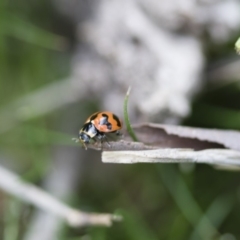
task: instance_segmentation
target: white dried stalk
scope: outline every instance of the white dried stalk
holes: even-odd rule
[[[110,214],[87,213],[74,209],[62,202],[52,196],[46,192],[29,183],[27,183],[20,179],[20,177],[13,173],[0,166],[0,188],[7,192],[24,201],[32,204],[38,207],[47,212],[55,215],[64,219],[69,225],[73,227],[77,227],[89,225],[94,225],[111,226],[112,222],[116,220],[117,221],[121,219],[121,217]]]
[[[188,163],[186,162],[203,163],[216,165],[229,166],[227,165],[234,166],[240,166],[240,152],[238,151],[227,149],[212,149],[197,151],[190,149],[177,149],[174,148],[170,149],[158,149],[154,150],[134,151],[106,151],[102,153],[102,161],[106,163],[121,163],[125,164],[140,163]]]

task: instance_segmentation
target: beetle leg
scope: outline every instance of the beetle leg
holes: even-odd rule
[[[95,136],[100,140],[101,144],[101,150],[103,145],[104,141],[105,142],[109,145],[107,146],[110,146],[110,144],[107,139],[107,136],[106,135],[102,133],[99,133]]]
[[[87,147],[84,141],[80,140],[78,141],[81,143],[82,147],[84,147],[85,150],[87,150]]]
[[[117,136],[122,136],[122,133],[121,132],[117,130],[116,133]]]
[[[108,143],[108,139],[106,135],[104,135],[101,141],[102,144],[104,141],[108,144],[109,148],[111,146],[109,142]]]

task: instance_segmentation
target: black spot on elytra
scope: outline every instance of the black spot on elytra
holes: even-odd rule
[[[98,112],[96,113],[95,114],[91,116],[90,121],[94,120],[97,116],[98,114]]]
[[[106,125],[109,131],[110,130],[112,129],[112,124],[108,122],[108,115],[106,114],[102,114],[103,118],[103,119],[100,123],[100,125]]]
[[[114,114],[113,115],[113,119],[117,122],[117,126],[120,127],[121,127],[121,123],[118,117]]]
[[[112,125],[109,123],[106,124],[109,131],[110,130],[112,129]]]

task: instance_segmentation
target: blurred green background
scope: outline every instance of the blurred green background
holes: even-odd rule
[[[74,229],[63,225],[57,239],[64,240],[103,240],[107,239],[116,240],[129,239],[133,240],[160,239],[170,240],[199,239],[214,239],[229,240],[240,239],[240,187],[240,172],[219,171],[208,165],[153,165],[149,164],[131,165],[105,165],[101,163],[99,153],[94,154],[95,158],[86,157],[85,167],[81,179],[81,183],[66,201],[72,206],[90,212],[115,212],[124,216],[124,222],[114,224],[111,228],[93,227]],[[99,108],[96,102],[79,102],[71,111],[75,112],[75,119],[69,119],[64,122],[68,113],[68,107],[22,121],[11,121],[13,106],[24,97],[47,85],[68,77],[70,73],[72,52],[74,48],[74,23],[56,11],[49,0],[42,1],[0,1],[0,158],[3,165],[22,175],[24,179],[40,186],[45,179],[51,161],[53,148],[69,146],[78,151],[84,151],[71,141],[71,137],[76,137],[78,129],[74,132],[62,131],[59,126],[63,124],[67,125],[78,121],[80,127],[85,117]],[[240,129],[240,91],[239,78],[227,84],[218,86],[206,84],[203,91],[193,100],[191,116],[184,120],[184,124],[192,126],[231,129]],[[4,192],[0,192],[0,239],[8,240],[23,239],[29,225],[33,211],[32,207],[10,196]],[[232,57],[234,42],[234,39],[225,46],[207,46],[206,50],[209,57],[209,67],[216,60]],[[98,167],[104,169],[101,175],[98,171]]]

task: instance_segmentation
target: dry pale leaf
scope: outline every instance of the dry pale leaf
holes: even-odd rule
[[[159,124],[151,123],[145,123],[138,125],[134,125],[133,127],[140,141],[146,143],[157,146],[165,148],[191,148],[197,150],[213,148],[228,148],[236,150],[240,150],[240,132],[231,130],[210,129],[189,127],[168,125]]]

